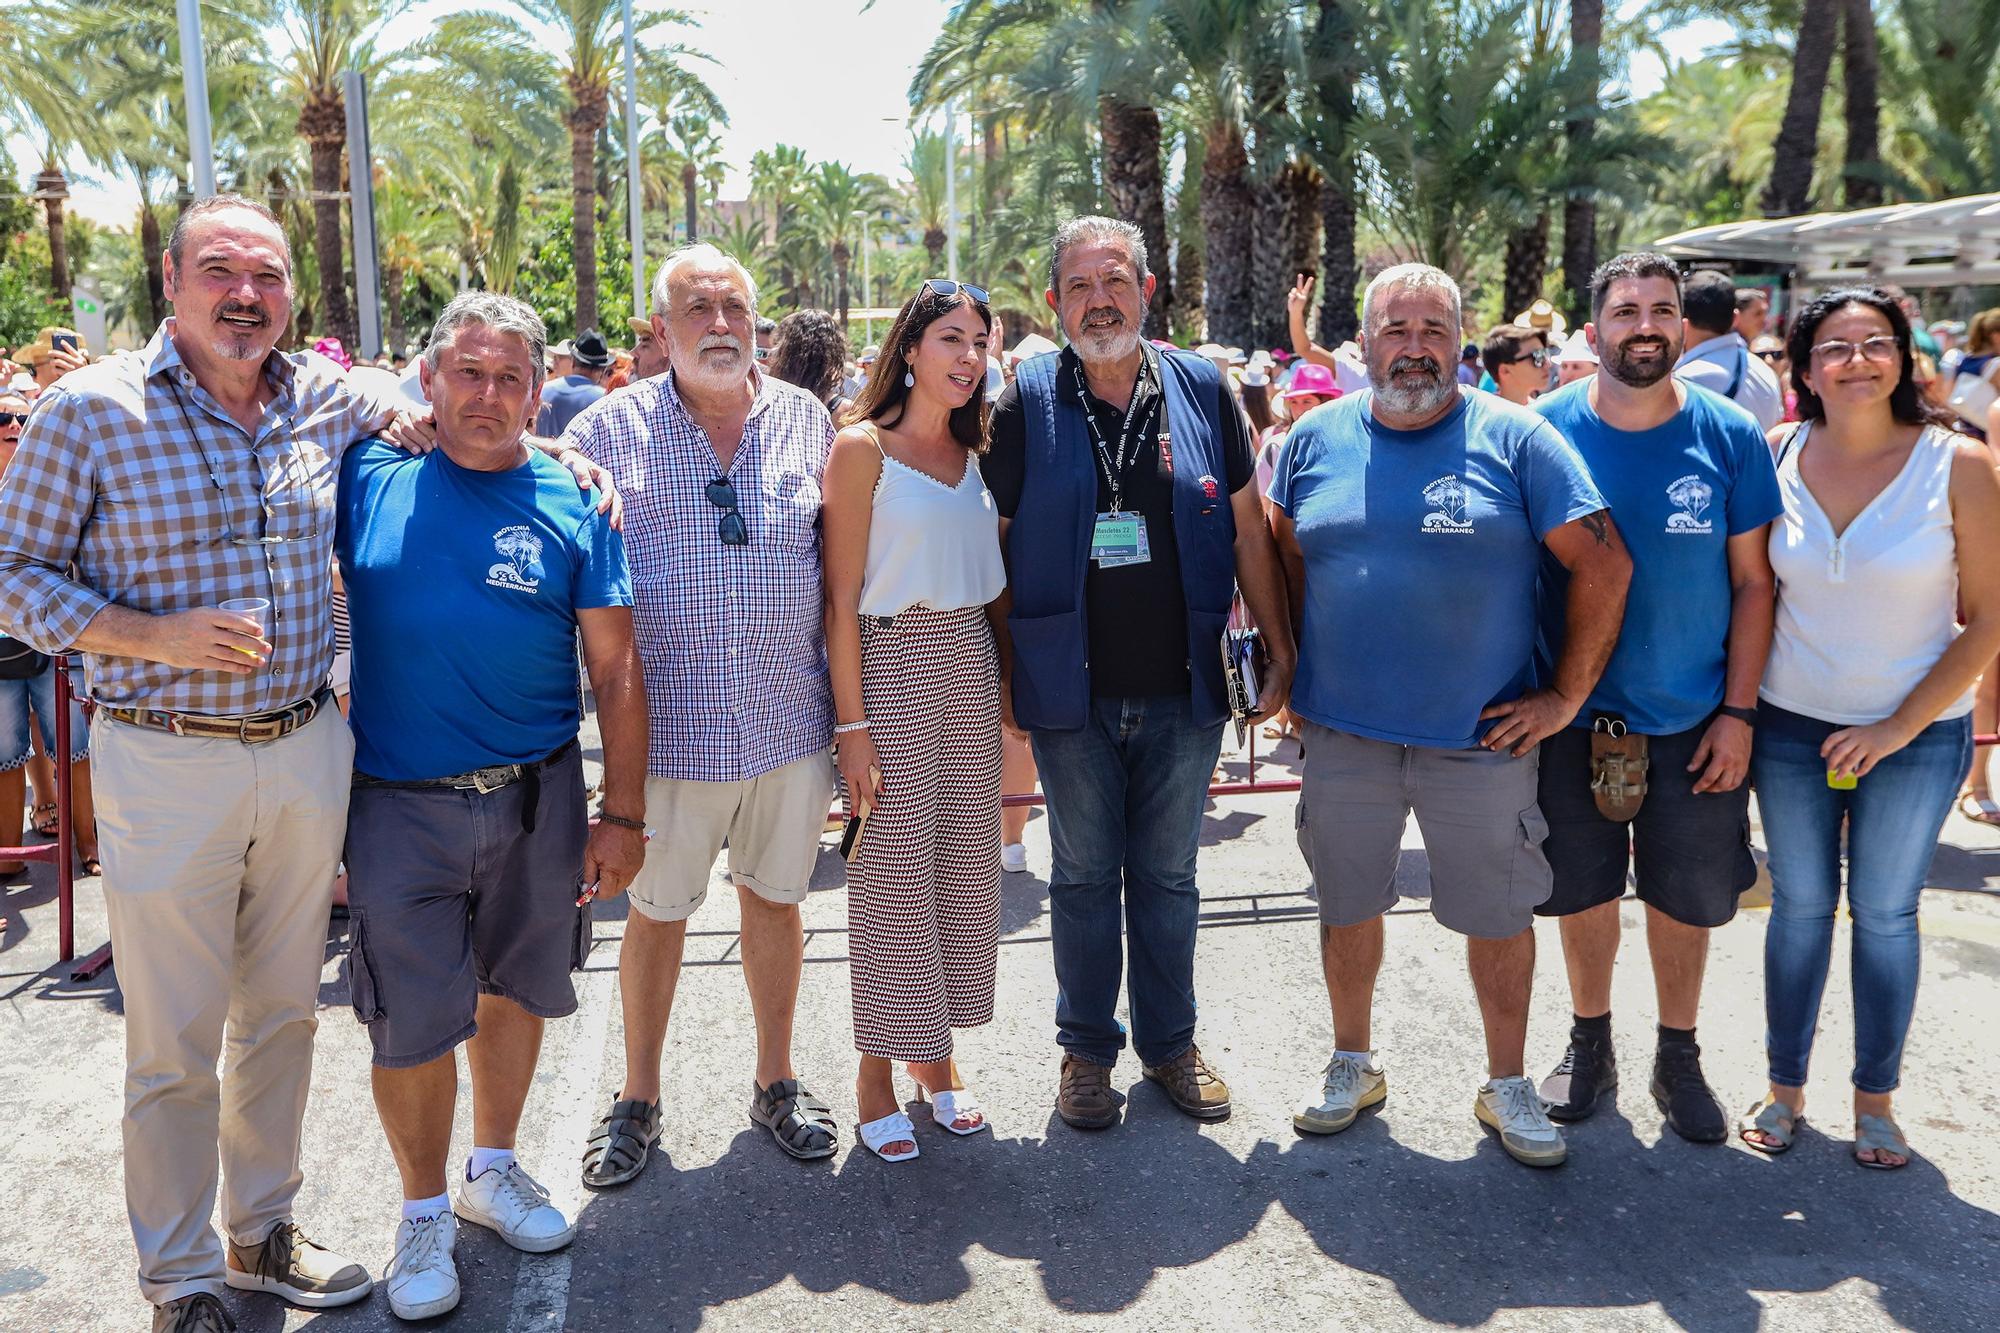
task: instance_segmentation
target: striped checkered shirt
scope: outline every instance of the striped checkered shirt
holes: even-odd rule
[[[684,409],[668,372],[607,395],[574,418],[562,440],[606,468],[625,500],[624,541],[633,577],[634,619],[650,711],[649,772],[656,777],[703,781],[751,779],[830,747],[833,714],[823,635],[823,589],[819,540],[820,480],[834,432],[822,404],[797,387],[757,372],[758,389],[728,474],[750,537],[746,546],[725,545],[718,534],[724,511],[709,502],[705,487],[721,475],[711,441]]]
[[[125,657],[86,655],[88,692],[101,703],[234,717],[279,709],[307,698],[327,679],[333,652],[330,577],[339,455],[389,420],[390,408],[350,386],[334,363],[310,354],[270,354],[264,371],[275,392],[253,436],[231,419],[179,358],[169,318],[142,351],[74,371],[40,397],[0,487],[0,625],[43,652],[70,652],[97,613],[110,603],[154,614],[210,607],[230,598],[263,597],[273,604],[265,631],[274,648],[267,669],[249,676],[190,669]],[[242,544],[238,538],[288,538],[276,543]]]

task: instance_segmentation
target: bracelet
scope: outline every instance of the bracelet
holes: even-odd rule
[[[599,822],[635,831],[645,832],[646,827],[643,820],[635,820],[613,815],[601,809],[598,812]]]
[[[835,736],[869,730],[870,722],[865,718],[855,722],[836,725],[833,729]]]
[[[1758,718],[1757,710],[1753,707],[1745,708],[1723,705],[1718,710],[1718,715],[1732,718],[1754,728],[1757,724]]]

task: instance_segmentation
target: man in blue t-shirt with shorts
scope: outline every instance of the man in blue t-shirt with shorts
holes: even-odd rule
[[[1749,847],[1747,776],[1758,693],[1773,632],[1775,586],[1767,549],[1768,525],[1783,509],[1772,459],[1757,421],[1736,403],[1672,375],[1684,334],[1677,266],[1662,254],[1638,252],[1617,256],[1592,275],[1593,322],[1585,330],[1601,361],[1599,374],[1542,399],[1535,406],[1580,452],[1616,517],[1635,564],[1622,633],[1611,661],[1575,722],[1543,744],[1539,791],[1555,887],[1537,913],[1559,918],[1574,1010],[1568,1050],[1540,1089],[1556,1121],[1582,1120],[1617,1089],[1610,1021],[1611,984],[1629,864],[1645,914],[1659,1013],[1651,1092],[1673,1130],[1693,1142],[1722,1142],[1727,1118],[1701,1072],[1694,1030],[1710,930],[1729,921],[1756,873]],[[1569,637],[1564,618],[1566,570],[1545,559],[1539,660],[1547,670]]]
[[[1450,367],[1460,334],[1460,291],[1444,272],[1416,263],[1385,270],[1364,294],[1362,346],[1372,387],[1306,417],[1288,439],[1270,494],[1276,539],[1286,562],[1300,651],[1291,705],[1304,724],[1305,767],[1298,821],[1300,843],[1314,878],[1336,1047],[1321,1084],[1293,1119],[1303,1132],[1336,1133],[1387,1094],[1370,1042],[1373,994],[1404,826],[1414,810],[1430,864],[1432,915],[1468,940],[1468,960],[1484,1024],[1488,1076],[1473,1109],[1514,1158],[1533,1166],[1561,1163],[1567,1150],[1523,1069],[1534,958],[1533,909],[1550,891],[1536,790],[1537,743],[1567,726],[1596,682],[1617,638],[1630,563],[1585,467],[1562,437],[1531,411],[1458,385]],[[1545,550],[1573,574],[1568,600],[1569,644],[1548,682],[1538,689],[1533,674],[1537,576]]]
[[[517,1126],[536,1065],[544,1020],[575,1011],[571,974],[590,947],[590,899],[621,893],[643,863],[647,709],[632,625],[630,578],[619,537],[579,491],[566,469],[522,443],[542,380],[543,324],[530,307],[510,297],[475,291],[451,301],[433,328],[420,373],[435,414],[438,449],[415,458],[378,441],[354,447],[342,460],[336,550],[349,596],[354,654],[351,721],[357,743],[346,857],[350,875],[352,1002],[374,1045],[374,1098],[402,1179],[405,1202],[386,1283],[393,1313],[410,1320],[445,1313],[460,1297],[453,1251],[458,1217],[491,1228],[516,1249],[539,1253],[566,1246],[576,1229],[514,1158]],[[604,750],[604,804],[594,829],[586,817],[576,664],[579,639],[598,707]],[[446,1195],[458,1044],[467,1043],[473,1083],[473,1148],[454,1204]]]

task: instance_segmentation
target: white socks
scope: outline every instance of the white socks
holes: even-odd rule
[[[1370,1072],[1378,1072],[1373,1060],[1373,1052],[1335,1051],[1336,1056],[1352,1059]]]
[[[447,1193],[430,1198],[415,1200],[405,1200],[402,1205],[402,1218],[406,1221],[411,1221],[421,1218],[440,1215],[450,1211],[450,1202]]]
[[[471,1181],[489,1170],[497,1168],[502,1169],[516,1160],[515,1150],[508,1148],[485,1148],[474,1146],[466,1166],[466,1178]]]

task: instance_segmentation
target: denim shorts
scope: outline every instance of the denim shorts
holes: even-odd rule
[[[56,748],[54,736],[56,681],[54,665],[50,663],[39,675],[29,680],[0,680],[0,772],[12,771],[25,766],[31,754],[30,723],[31,708],[40,732],[44,753],[54,754]],[[87,757],[88,736],[81,703],[72,697],[70,726],[71,762]]]

